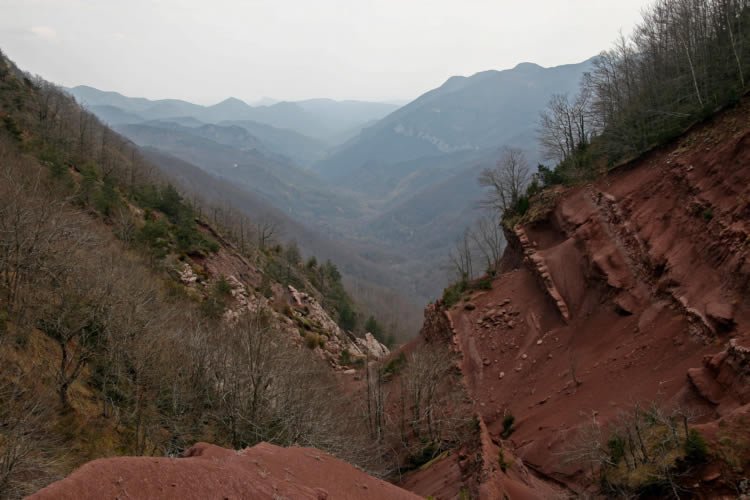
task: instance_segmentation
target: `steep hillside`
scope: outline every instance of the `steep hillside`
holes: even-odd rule
[[[0,260],[0,497],[15,498],[28,494],[89,460],[113,455],[175,455],[201,439],[240,449],[263,441],[314,446],[382,474],[385,458],[365,432],[366,425],[346,389],[357,367],[387,355],[389,350],[361,325],[383,336],[383,330],[374,318],[365,319],[343,287],[341,274],[331,261],[303,260],[296,245],[281,246],[265,224],[179,193],[154,164],[144,159],[133,145],[104,126],[58,88],[38,78],[31,80],[0,54]]]
[[[597,182],[547,193],[518,225],[507,231],[508,247],[489,291],[465,291],[462,301],[429,310],[424,335],[451,338],[461,353],[461,371],[481,422],[486,468],[477,491],[488,499],[499,490],[513,496],[508,481],[519,480],[539,498],[550,498],[540,484],[561,485],[575,493],[640,494],[712,497],[748,493],[745,478],[750,468],[750,437],[746,425],[750,407],[747,366],[750,323],[750,102],[747,98],[737,106],[694,128],[681,138],[615,170]],[[418,492],[440,495],[428,468],[406,484],[433,488]]]
[[[311,222],[326,219],[333,223],[338,217],[355,218],[361,209],[354,200],[335,193],[312,174],[290,163],[283,158],[262,152],[262,143],[243,128],[236,126],[205,125],[200,127],[186,127],[164,122],[151,122],[147,124],[133,124],[118,126],[117,130],[140,146],[153,147],[177,157],[242,186],[247,190],[264,197],[273,205],[301,221]]]

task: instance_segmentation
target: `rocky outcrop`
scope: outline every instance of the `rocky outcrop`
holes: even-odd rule
[[[365,353],[368,358],[378,360],[383,359],[390,354],[390,350],[373,336],[370,332],[366,332],[363,338],[356,338],[355,341],[361,352]]]
[[[514,231],[522,247],[525,258],[525,262],[536,275],[545,290],[552,300],[562,316],[566,321],[570,320],[570,311],[564,299],[557,288],[544,259],[542,255],[535,251],[535,246],[528,238],[522,226],[517,226]]]
[[[242,315],[265,310],[274,319],[279,329],[288,334],[289,341],[301,346],[311,347],[316,354],[338,370],[347,369],[340,363],[344,358],[353,361],[360,359],[382,359],[390,354],[389,349],[368,332],[361,339],[342,330],[314,296],[290,286],[285,288],[276,283],[270,283],[265,294],[260,292],[263,281],[261,273],[229,243],[224,241],[224,246],[216,253],[199,259],[181,262],[174,272],[189,293],[203,300],[211,294],[219,280],[224,280],[227,294],[223,317],[225,321],[235,321]]]
[[[713,406],[718,415],[723,416],[742,406],[750,404],[750,349],[738,344],[736,339],[732,339],[725,350],[712,356],[706,356],[703,361],[703,366],[692,368],[687,372],[688,379],[692,385],[693,389],[704,399]]]
[[[352,466],[316,449],[308,448],[283,448],[264,443],[239,451],[231,450],[199,442],[185,452],[183,458],[125,457],[95,460],[79,468],[68,477],[45,488],[30,497],[35,500],[73,500],[126,498],[131,499],[256,499],[308,499],[319,500],[344,498],[409,500],[419,497],[395,486],[370,476]]]
[[[290,285],[288,288],[295,317],[299,319],[305,328],[325,336],[325,341],[320,351],[334,366],[339,367],[339,360],[342,353],[346,350],[352,359],[365,358],[378,360],[384,358],[390,354],[389,349],[375,338],[371,333],[367,332],[363,338],[358,338],[351,334],[344,331],[331,318],[315,298],[308,294],[300,291]]]

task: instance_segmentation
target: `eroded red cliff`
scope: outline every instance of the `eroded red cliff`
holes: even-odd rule
[[[427,322],[443,326],[443,334],[451,336],[462,354],[462,370],[490,444],[484,445],[485,465],[479,493],[487,498],[504,493],[512,497],[548,497],[550,485],[574,491],[590,487],[594,479],[581,463],[567,459],[571,445],[581,427],[593,419],[604,427],[637,403],[687,407],[705,429],[716,429],[717,422],[741,422],[749,407],[747,347],[750,341],[750,105],[747,101],[694,128],[678,140],[618,169],[596,182],[547,194],[547,208],[507,233],[509,245],[491,291],[475,292],[447,312],[447,318]],[[707,475],[713,489],[732,489],[727,476],[748,472],[743,457],[738,470]],[[515,416],[514,433],[503,440],[503,416]],[[502,472],[498,454],[502,446],[513,465]],[[742,442],[748,441],[750,431],[745,428]]]

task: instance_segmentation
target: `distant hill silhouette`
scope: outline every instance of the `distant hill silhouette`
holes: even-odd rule
[[[143,98],[130,98],[116,92],[103,91],[87,86],[78,86],[67,90],[81,103],[94,111],[103,110],[101,118],[105,121],[109,118],[117,120],[115,124],[124,123],[113,108],[118,108],[122,114],[131,114],[144,120],[162,120],[177,117],[192,117],[204,123],[216,123],[224,121],[253,121],[283,129],[287,129],[329,143],[359,127],[385,116],[399,107],[393,104],[356,101],[337,101],[329,99],[314,99],[296,102],[271,102],[267,105],[252,106],[239,99],[231,97],[211,106],[204,106],[176,99],[151,100]]]

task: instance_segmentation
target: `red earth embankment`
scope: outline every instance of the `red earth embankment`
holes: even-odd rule
[[[509,241],[501,270],[490,291],[477,292],[448,311],[450,335],[462,354],[462,370],[477,411],[495,448],[486,454],[482,491],[506,491],[511,475],[526,488],[517,497],[546,497],[550,493],[540,488],[539,480],[578,491],[592,485],[593,477],[585,464],[571,459],[570,450],[582,425],[595,421],[605,427],[636,404],[684,407],[705,430],[720,419],[731,423],[749,412],[748,361],[743,357],[750,340],[750,104],[748,100],[694,128],[678,140],[616,170],[594,183],[559,191],[546,212],[506,233]],[[501,445],[517,461],[503,474],[496,452]],[[724,470],[707,476],[716,492],[723,482],[739,472]],[[514,433],[502,440],[504,415],[515,416]],[[534,473],[518,475],[518,461]],[[748,428],[735,440],[750,443]]]
[[[54,483],[29,498],[34,499],[74,500],[116,498],[141,499],[267,499],[294,498],[319,500],[345,498],[370,499],[415,499],[419,497],[388,483],[374,478],[348,464],[313,448],[283,448],[263,443],[239,452],[200,442],[188,450],[183,458],[127,457],[95,460],[81,467],[64,480]]]

